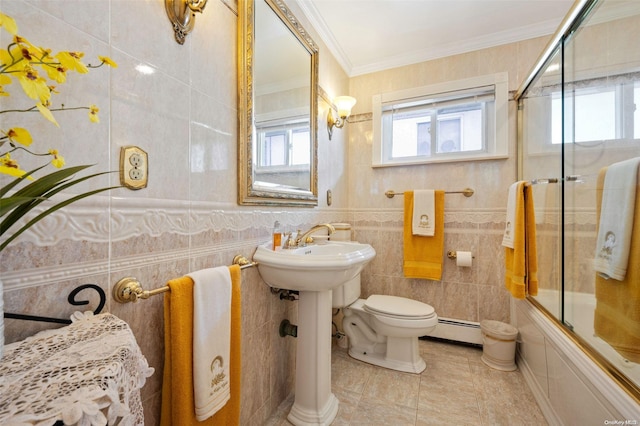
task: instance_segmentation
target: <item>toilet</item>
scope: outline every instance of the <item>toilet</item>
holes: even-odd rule
[[[431,333],[437,325],[438,318],[433,307],[427,304],[407,298],[387,295],[372,295],[365,299],[360,298],[361,284],[359,275],[332,291],[332,307],[343,309],[343,329],[348,339],[350,356],[364,362],[399,371],[414,373],[421,373],[427,366],[420,355],[418,338]]]

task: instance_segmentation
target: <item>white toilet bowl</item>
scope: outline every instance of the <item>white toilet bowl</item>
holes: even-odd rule
[[[344,308],[343,328],[349,342],[349,355],[356,359],[383,367],[404,372],[421,373],[427,366],[419,353],[418,337],[430,334],[438,324],[438,318],[433,307],[418,301],[397,296],[373,295],[366,299],[360,299],[360,275],[344,285],[333,290],[333,308]]]

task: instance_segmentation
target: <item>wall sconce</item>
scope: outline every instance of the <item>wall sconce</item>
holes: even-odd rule
[[[334,127],[338,128],[342,128],[347,121],[347,119],[351,113],[351,108],[356,104],[356,99],[352,97],[348,96],[339,96],[334,99],[333,102],[334,103],[338,113],[338,118],[334,119],[332,111],[333,108],[330,106],[327,117],[327,127],[329,136],[329,140],[331,140]]]
[[[179,44],[183,44],[188,33],[193,29],[195,22],[195,12],[203,13],[202,12],[207,2],[207,0],[165,0],[165,8],[168,16],[173,26],[176,40]]]

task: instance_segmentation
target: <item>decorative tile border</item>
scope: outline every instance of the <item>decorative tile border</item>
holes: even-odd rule
[[[387,209],[338,209],[326,208],[280,210],[276,208],[245,208],[229,203],[194,202],[174,200],[136,199],[94,197],[68,206],[32,227],[19,238],[16,242],[29,242],[41,247],[53,246],[65,240],[106,244],[144,235],[155,238],[167,233],[186,236],[193,236],[207,232],[229,231],[242,233],[236,241],[226,241],[201,247],[184,248],[162,252],[118,259],[93,260],[25,270],[8,271],[1,273],[6,290],[53,283],[64,280],[123,270],[133,269],[151,264],[157,264],[177,259],[186,259],[233,250],[235,246],[240,250],[250,245],[258,245],[260,236],[268,233],[276,219],[285,225],[305,227],[313,224],[327,222],[350,222],[354,229],[398,229],[402,227],[403,212],[401,208]],[[473,232],[479,227],[499,229],[503,224],[505,215],[504,208],[488,209],[450,209],[445,214],[445,220],[453,233]],[[595,212],[590,209],[582,209],[567,217],[567,224],[584,225],[595,230]],[[544,213],[546,223],[557,224],[558,212],[548,211]]]
[[[19,237],[17,241],[30,242],[38,246],[52,246],[63,240],[82,241],[97,243],[123,241],[136,236],[145,235],[156,237],[166,232],[181,235],[194,235],[207,231],[246,231],[250,229],[271,229],[276,219],[284,224],[298,225],[351,220],[356,225],[360,223],[397,224],[401,227],[402,209],[341,209],[325,208],[280,210],[276,208],[250,209],[240,207],[234,204],[182,201],[178,200],[136,199],[94,197],[68,206],[33,226]],[[503,224],[505,215],[504,208],[487,209],[452,209],[445,212],[445,223],[462,223],[474,225]],[[595,225],[595,211],[591,209],[578,209],[565,217],[565,224]],[[558,223],[558,211],[545,211],[544,223]]]

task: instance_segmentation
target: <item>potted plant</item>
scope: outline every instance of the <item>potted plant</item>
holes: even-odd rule
[[[9,127],[12,114],[40,114],[54,125],[59,126],[52,112],[86,110],[91,122],[99,123],[98,108],[94,105],[68,108],[63,105],[55,107],[51,99],[58,93],[58,86],[65,83],[68,74],[73,72],[83,74],[88,73],[90,69],[104,66],[118,67],[109,57],[99,56],[100,63],[96,65],[83,64],[83,52],[65,51],[55,53],[50,49],[36,46],[18,34],[17,24],[13,18],[0,12],[0,27],[11,35],[11,43],[4,49],[0,49],[0,96],[4,97],[0,111],[0,174],[12,176],[12,180],[0,187],[0,252],[18,236],[36,223],[52,213],[76,201],[119,186],[99,188],[67,198],[50,204],[50,199],[80,183],[109,172],[102,172],[77,176],[92,165],[65,167],[64,159],[55,147],[44,151],[34,147],[31,135],[27,129],[19,127]],[[58,170],[40,175],[50,165],[46,163],[26,172],[20,168],[20,160],[26,156],[45,157]],[[27,96],[31,107],[11,109],[9,100],[16,94],[10,95],[5,89],[19,85],[22,90],[12,90]],[[0,333],[0,357],[4,341],[3,333]],[[23,218],[33,210],[35,215],[27,220]],[[2,299],[0,298],[0,327],[2,319]],[[0,280],[0,296],[2,295],[2,284]]]

